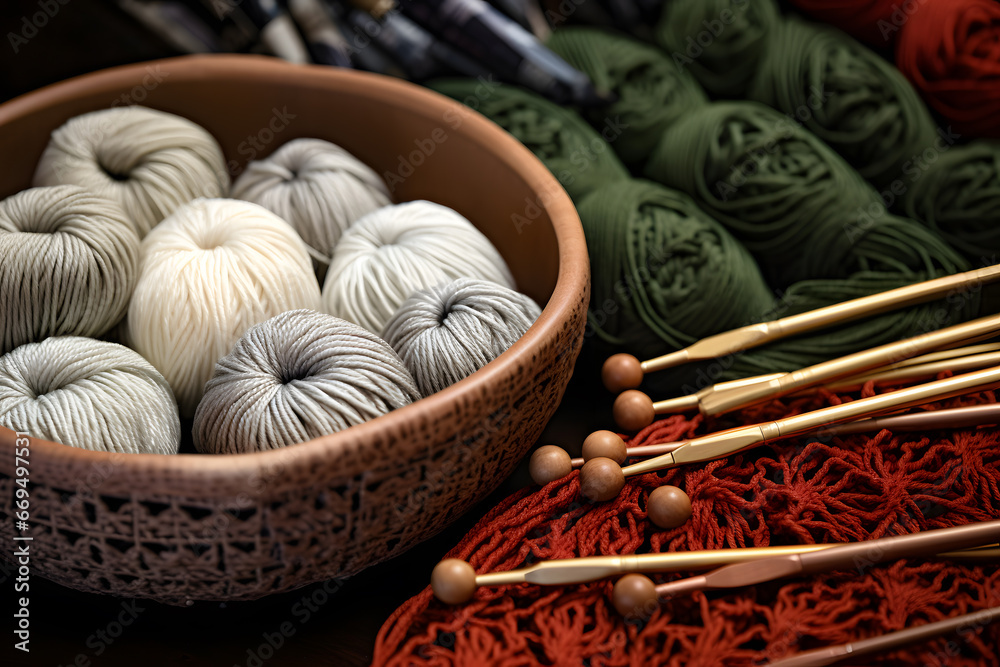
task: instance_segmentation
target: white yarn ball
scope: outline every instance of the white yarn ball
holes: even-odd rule
[[[220,145],[204,128],[182,117],[138,106],[127,106],[92,112],[75,117],[54,131],[36,169],[34,185],[74,184],[119,203],[135,226],[140,238],[181,205],[199,197],[221,197],[227,194],[230,179]]]
[[[0,201],[0,355],[22,345],[56,335],[98,336],[108,331],[123,318],[138,276],[139,239],[120,207],[114,202],[91,194],[75,186],[31,188]]]
[[[248,330],[228,355],[219,361],[194,418],[193,436],[197,450],[207,453],[243,453],[269,450],[300,443],[354,426],[420,399],[420,393],[399,357],[386,342],[355,324],[316,311],[300,310],[282,314]]]
[[[488,239],[465,218],[452,209],[427,201],[415,201],[382,208],[363,217],[345,232],[338,245],[323,288],[323,304],[326,312],[361,325],[375,333],[380,333],[401,304],[416,291],[460,277],[481,278],[514,289],[514,280],[504,260]]]
[[[224,199],[199,199],[181,207],[152,231],[141,244],[139,279],[129,307],[127,333],[130,344],[165,375],[177,398],[183,416],[192,416],[216,363],[250,327],[287,310],[302,308],[318,309],[320,293],[305,246],[293,229],[284,221],[260,206],[247,202]]]
[[[267,159],[251,162],[232,187],[231,197],[260,204],[291,224],[307,244],[316,263],[318,274],[322,277],[331,261],[335,247],[343,232],[355,221],[366,214],[391,203],[390,193],[380,175],[341,147],[323,140],[303,138],[286,143]]]
[[[160,373],[137,353],[121,345],[82,337],[68,336],[49,338],[41,342],[21,346],[0,358],[0,425],[41,438],[84,449],[107,452],[175,454],[179,449],[181,434],[178,412],[171,389]]]
[[[406,300],[388,323],[382,336],[400,356],[424,396],[437,392],[474,373],[504,352],[524,334],[541,313],[541,309],[530,297],[492,282],[463,278],[419,291]]]

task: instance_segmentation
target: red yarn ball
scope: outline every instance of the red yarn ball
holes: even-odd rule
[[[954,129],[964,135],[979,137],[1000,137],[1000,4],[993,0],[926,0],[902,27],[897,44],[897,65],[931,106],[954,125]]]
[[[926,0],[792,0],[793,4],[817,19],[831,24],[859,39],[878,47],[891,45],[899,31],[900,27],[907,19]]]

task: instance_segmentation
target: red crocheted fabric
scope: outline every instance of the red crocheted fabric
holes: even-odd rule
[[[496,506],[447,556],[468,560],[479,573],[524,567],[539,560],[582,556],[864,540],[997,518],[1000,512],[1000,428],[975,430],[857,435],[820,441],[806,436],[710,463],[632,478],[615,501],[590,505],[580,497],[577,473],[546,486],[523,489]],[[996,564],[912,559],[720,592],[691,594],[661,605],[647,621],[624,620],[610,604],[611,581],[561,587],[524,585],[479,589],[470,604],[450,608],[434,599],[429,588],[405,603],[382,627],[375,646],[374,665],[557,665],[561,666],[758,665],[804,650],[842,643],[1000,605],[1000,567]],[[862,664],[978,666],[999,664],[1000,623],[873,657]],[[648,522],[645,505],[648,492],[664,482],[682,487],[692,499],[693,516],[684,526],[665,532]],[[674,416],[655,423],[631,440],[630,445],[664,442],[712,431],[728,424]],[[823,394],[742,412],[740,421],[754,423],[849,400],[846,396]],[[946,407],[996,400],[992,391],[937,404]],[[657,574],[658,583],[694,573]]]

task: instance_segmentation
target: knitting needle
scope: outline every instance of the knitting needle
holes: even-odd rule
[[[876,369],[883,366],[920,355],[950,344],[1000,332],[1000,315],[993,315],[841,357],[763,381],[749,381],[742,384],[729,382],[723,389],[696,394],[700,412],[707,416],[718,415],[791,394],[807,388],[840,380]],[[654,414],[657,408],[642,392],[630,390],[621,394],[615,401],[613,412],[616,423],[625,430],[638,430],[652,423],[649,406]]]
[[[470,600],[478,587],[514,585],[527,583],[548,586],[589,583],[621,574],[638,573],[658,573],[710,569],[724,565],[764,559],[768,557],[808,553],[844,544],[814,544],[705,550],[642,554],[594,556],[543,561],[528,567],[506,571],[477,574],[469,563],[458,559],[444,559],[433,569],[431,580],[432,591],[439,600],[448,604],[460,604]],[[1000,555],[1000,549],[981,548],[949,551],[938,555],[940,559],[983,559]]]
[[[595,458],[585,463],[580,472],[581,491],[589,500],[604,501],[615,497],[624,485],[625,477],[679,466],[685,464],[712,460],[782,438],[798,435],[824,426],[899,410],[971,392],[1000,386],[1000,366],[906,388],[765,423],[736,428],[691,439],[671,452],[622,468],[615,461],[605,458]]]
[[[913,380],[931,379],[944,371],[960,372],[982,368],[1000,363],[1000,344],[985,344],[931,353],[883,366],[867,372],[822,385],[831,392],[842,392],[858,390],[868,381],[874,381],[877,386],[889,386]],[[726,395],[752,384],[764,383],[787,377],[790,373],[774,373],[711,385],[692,394],[654,402],[645,394],[636,390],[627,390],[616,398],[613,408],[613,416],[617,424],[626,431],[638,431],[652,423],[657,415],[670,414],[695,409],[705,412],[705,404],[710,404],[709,395]],[[804,392],[812,387],[806,387],[795,394]],[[962,354],[963,349],[969,353]]]
[[[768,663],[772,667],[823,667],[835,664],[848,658],[853,659],[902,647],[907,645],[924,641],[947,633],[969,631],[988,626],[1000,618],[1000,607],[994,607],[937,621],[870,638],[858,640],[844,644],[802,652],[789,657]]]
[[[659,600],[694,591],[734,588],[759,584],[793,576],[806,575],[846,568],[863,568],[879,563],[903,558],[924,557],[947,551],[957,551],[996,542],[1000,534],[1000,519],[954,527],[846,544],[809,552],[778,555],[756,560],[725,565],[706,574],[657,585],[641,574],[629,574],[616,583],[613,592],[613,604],[622,615],[646,615]]]
[[[746,326],[704,338],[686,348],[652,359],[641,362],[632,355],[618,354],[610,356],[602,368],[602,379],[606,387],[614,393],[638,387],[644,374],[677,366],[688,362],[713,359],[761,345],[794,335],[932,300],[954,290],[969,289],[1000,279],[1000,264],[922,282],[768,322]]]
[[[544,485],[570,474],[573,469],[581,468],[588,460],[601,457],[610,459],[621,465],[628,458],[657,456],[671,452],[687,442],[683,440],[630,447],[615,433],[606,430],[593,432],[584,442],[582,457],[573,458],[563,449],[554,445],[546,445],[536,450],[529,462],[529,473],[535,484]],[[1000,424],[1000,404],[985,404],[942,410],[934,410],[894,416],[863,419],[819,428],[816,436],[825,437],[878,431],[885,429],[896,431],[907,431],[973,427],[988,424]]]
[[[819,435],[824,437],[874,432],[886,429],[896,431],[910,431],[973,427],[988,424],[1000,424],[1000,404],[994,403],[942,410],[932,410],[909,414],[867,419],[838,424],[819,429]],[[683,445],[687,441],[676,441],[626,448],[626,454],[628,458],[660,455],[671,452]],[[594,455],[571,459],[572,468],[580,468],[588,459],[598,457]]]

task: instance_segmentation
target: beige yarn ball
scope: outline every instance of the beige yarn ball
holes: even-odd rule
[[[181,205],[198,197],[222,197],[228,193],[229,179],[225,158],[218,143],[206,130],[191,121],[176,115],[139,106],[126,106],[97,111],[74,117],[55,130],[37,166],[34,178],[34,185],[76,184],[95,194],[118,202],[135,226],[140,238]]]
[[[162,373],[175,392],[182,416],[192,417],[216,362],[231,351],[233,345],[250,327],[285,311],[303,308],[318,309],[320,293],[304,243],[285,221],[254,203],[225,199],[200,199],[183,206],[154,229],[141,244],[139,280],[129,307],[127,337],[130,344]]]

